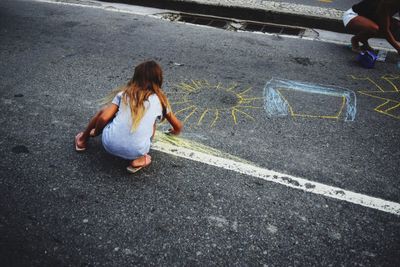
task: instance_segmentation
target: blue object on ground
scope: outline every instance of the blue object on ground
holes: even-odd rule
[[[364,52],[360,52],[358,56],[357,57],[357,61],[365,68],[373,68],[376,60],[377,60],[377,55],[374,53],[370,51],[366,51]]]

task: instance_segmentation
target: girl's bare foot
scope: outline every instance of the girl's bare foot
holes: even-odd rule
[[[358,53],[362,52],[361,48],[360,48],[358,40],[355,37],[355,36],[351,38],[352,51]]]
[[[151,161],[151,156],[147,154],[145,154],[145,155],[136,159],[131,162],[130,166],[127,167],[127,171],[131,173],[134,173],[147,166],[150,165]]]
[[[147,154],[145,154],[145,155],[136,159],[131,162],[131,166],[134,167],[140,167],[150,164],[151,160],[151,156]]]

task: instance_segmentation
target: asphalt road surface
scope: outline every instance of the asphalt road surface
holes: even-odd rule
[[[399,126],[400,111],[398,54],[389,53],[385,62],[377,62],[374,69],[364,69],[355,60],[356,55],[346,46],[274,35],[234,32],[167,21],[156,18],[93,8],[28,1],[4,1],[0,1],[0,109],[1,115],[0,178],[0,258],[3,266],[116,266],[138,265],[339,266],[400,266]],[[73,150],[73,139],[99,107],[97,101],[115,87],[126,82],[132,75],[134,66],[146,59],[156,59],[163,66],[166,92],[178,117],[186,123],[181,139],[171,140],[160,134],[151,153],[153,160],[151,166],[132,176],[125,171],[128,162],[109,155],[102,148],[100,138],[92,139],[87,152],[79,154]],[[160,125],[160,132],[168,126]]]

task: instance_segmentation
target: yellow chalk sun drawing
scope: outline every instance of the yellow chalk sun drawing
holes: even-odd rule
[[[196,126],[207,125],[213,128],[219,121],[229,119],[235,124],[239,123],[239,118],[255,121],[253,110],[262,108],[263,97],[255,97],[251,95],[252,87],[240,88],[237,83],[228,86],[224,86],[220,83],[216,84],[211,84],[207,81],[203,80],[193,80],[190,82],[183,82],[175,86],[177,91],[169,94],[171,104],[178,118],[180,118],[184,124],[191,126]]]
[[[376,81],[368,77],[356,77],[352,75],[352,79],[357,80],[364,80],[369,82],[375,88],[371,90],[359,90],[358,93],[368,96],[373,98],[382,100],[381,104],[374,108],[374,112],[375,111],[381,114],[400,120],[400,90],[397,84],[400,82],[400,75],[385,75],[379,78],[381,80]],[[389,87],[386,86],[389,85]]]

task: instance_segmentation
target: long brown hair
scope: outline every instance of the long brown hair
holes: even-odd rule
[[[161,89],[163,81],[163,75],[162,70],[159,64],[152,60],[150,61],[146,61],[136,66],[133,76],[126,86],[119,87],[111,92],[113,98],[118,92],[123,92],[122,100],[125,105],[129,103],[132,119],[132,131],[136,130],[146,111],[145,108],[144,103],[150,95],[155,94],[158,96],[162,107],[162,121],[165,117],[167,110],[171,109],[167,98]],[[109,96],[104,99],[110,100],[110,96]]]

